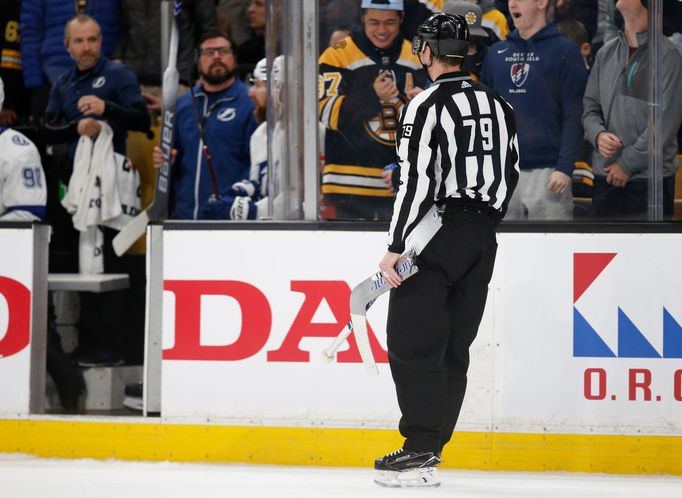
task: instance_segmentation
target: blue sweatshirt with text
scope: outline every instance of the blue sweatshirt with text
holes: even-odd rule
[[[482,68],[481,81],[498,92],[513,107],[517,124],[519,144],[520,168],[526,170],[550,167],[571,176],[575,161],[581,157],[583,140],[581,123],[582,101],[588,75],[587,68],[577,45],[563,36],[554,23],[550,23],[527,40],[520,37],[518,30],[514,30],[506,39],[493,45],[489,50]]]

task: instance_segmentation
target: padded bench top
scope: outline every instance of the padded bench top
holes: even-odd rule
[[[86,291],[99,293],[129,288],[129,274],[90,274],[68,273],[50,273],[48,276],[48,290]]]

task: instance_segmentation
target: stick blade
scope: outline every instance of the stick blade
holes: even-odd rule
[[[391,289],[379,271],[353,288],[351,294],[350,301],[351,323],[362,361],[369,375],[374,376],[378,375],[378,369],[370,345],[367,326],[366,313],[378,297]],[[419,271],[412,253],[408,253],[401,256],[398,260],[395,268],[398,274],[405,280]]]
[[[368,334],[366,316],[364,313],[360,314],[351,314],[351,320],[355,336],[356,342],[362,361],[367,373],[371,376],[378,376],[379,374],[378,370],[371,347]]]
[[[114,238],[112,242],[113,248],[117,256],[122,256],[146,231],[146,227],[149,221],[149,217],[146,210],[144,210],[121,230]]]

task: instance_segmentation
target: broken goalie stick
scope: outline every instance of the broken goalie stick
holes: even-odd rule
[[[380,272],[376,272],[352,289],[350,300],[350,309],[351,319],[343,330],[335,339],[322,353],[323,358],[328,361],[334,360],[338,349],[353,331],[357,345],[364,365],[368,373],[374,376],[378,375],[378,370],[371,349],[367,328],[366,313],[378,297],[387,292],[390,288]],[[414,260],[442,226],[441,214],[435,204],[427,213],[408,236],[406,241],[405,250],[396,263],[395,270],[401,277],[403,281],[417,273],[418,269]]]
[[[160,147],[163,153],[163,163],[157,174],[154,196],[152,203],[119,232],[114,238],[112,244],[115,252],[119,257],[124,253],[145,233],[147,224],[151,221],[156,222],[161,221],[166,217],[168,204],[170,183],[171,154],[173,147],[173,139],[175,116],[175,109],[179,79],[179,74],[176,66],[178,50],[179,34],[177,19],[182,7],[182,1],[162,0],[161,11],[164,20],[168,19],[171,23],[168,63],[163,75],[162,90],[162,118]],[[169,15],[170,9],[172,3],[172,15]]]

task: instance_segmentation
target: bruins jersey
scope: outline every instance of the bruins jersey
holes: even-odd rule
[[[376,197],[393,197],[381,178],[383,167],[396,161],[395,143],[401,111],[407,102],[406,93],[416,86],[426,88],[426,76],[418,59],[411,52],[411,44],[400,37],[390,48],[380,50],[371,43],[362,30],[357,30],[334,46],[325,50],[320,59],[319,90],[319,105],[320,119],[326,128],[325,141],[325,165],[323,170],[322,189],[323,194],[347,194]],[[380,101],[373,88],[374,80],[383,70],[388,70],[400,93],[398,97],[386,102]]]
[[[0,75],[5,85],[5,97],[4,108],[13,110],[22,117],[28,113],[29,101],[24,87],[20,46],[19,18],[20,14],[20,2],[13,0],[0,0]]]

